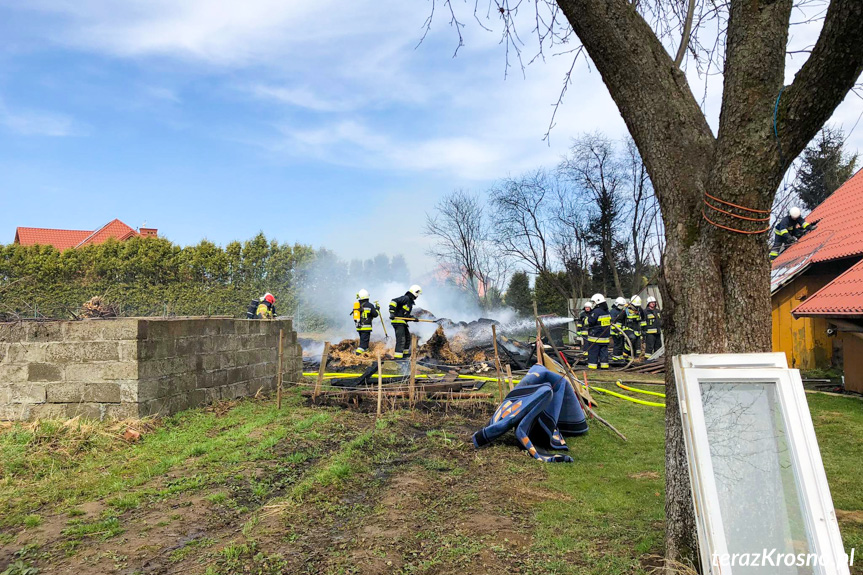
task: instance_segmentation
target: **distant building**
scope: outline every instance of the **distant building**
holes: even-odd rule
[[[773,349],[787,354],[789,365],[801,369],[839,367],[844,369],[846,388],[863,393],[863,170],[860,170],[805,218],[811,223],[818,222],[817,229],[806,234],[797,242],[789,246],[772,264],[771,289],[772,295]]]
[[[14,243],[26,246],[35,245],[49,245],[61,251],[93,244],[100,244],[111,238],[122,241],[135,237],[157,237],[157,229],[149,228],[141,228],[137,231],[131,227],[117,219],[115,219],[96,230],[70,230],[41,228],[17,227],[15,236]]]

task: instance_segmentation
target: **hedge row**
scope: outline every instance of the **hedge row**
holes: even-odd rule
[[[0,246],[0,313],[10,317],[70,317],[79,310],[83,302],[98,294],[118,306],[122,315],[134,316],[171,315],[220,315],[243,316],[250,301],[268,291],[277,297],[277,312],[289,314],[295,309],[307,270],[319,253],[309,246],[280,244],[260,234],[244,243],[232,242],[223,248],[205,240],[194,246],[180,247],[163,238],[136,238],[123,242],[112,240],[99,245],[90,245],[61,252],[50,246],[24,246],[13,244]]]

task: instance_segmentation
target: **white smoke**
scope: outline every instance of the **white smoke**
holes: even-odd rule
[[[523,333],[534,329],[534,320],[521,318],[510,308],[504,307],[491,310],[483,310],[472,294],[450,281],[436,279],[433,274],[413,275],[406,265],[396,265],[397,259],[381,254],[365,262],[345,262],[332,252],[322,250],[312,265],[304,271],[300,284],[299,303],[294,314],[301,332],[323,335],[332,342],[358,337],[352,318],[353,303],[360,288],[369,291],[371,301],[379,303],[390,345],[394,343],[394,331],[388,319],[388,307],[391,300],[405,294],[412,284],[421,285],[422,293],[415,303],[414,316],[421,309],[433,314],[435,318],[467,323],[483,318],[499,322],[498,332],[506,335]],[[438,326],[433,323],[412,323],[409,328],[423,341],[432,336]],[[384,340],[384,335],[379,318],[374,320],[372,340]],[[484,329],[472,330],[472,336],[487,338],[491,341],[491,328],[487,325]],[[546,318],[546,325],[550,327],[568,322],[570,318]],[[452,327],[445,332],[449,338],[462,328]]]

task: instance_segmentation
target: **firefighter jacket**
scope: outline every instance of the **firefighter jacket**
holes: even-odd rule
[[[359,320],[355,321],[357,331],[371,331],[373,320],[379,316],[379,308],[367,299],[363,300],[360,300],[360,316]]]
[[[256,314],[256,319],[274,319],[275,309],[274,305],[262,300],[258,306]]]
[[[810,224],[801,216],[795,220],[786,214],[774,227],[774,238],[790,244],[791,237],[799,239],[805,232],[809,228]]]
[[[588,320],[590,314],[591,313],[585,310],[582,310],[578,317],[577,324],[577,334],[579,337],[583,337],[587,336],[588,330],[587,320]]]
[[[411,316],[411,312],[416,298],[409,291],[404,295],[393,299],[389,305],[389,313],[392,324],[405,324],[406,322],[405,318],[411,318],[406,321],[410,321],[414,320]]]
[[[618,335],[622,334],[625,325],[626,317],[625,309],[622,310],[613,305],[610,311],[610,316],[612,324],[612,333]]]
[[[625,318],[625,329],[634,332],[637,337],[641,335],[641,331],[646,325],[646,321],[643,310],[639,307],[628,305],[621,313]]]
[[[660,310],[656,307],[652,308],[648,308],[644,310],[645,324],[644,331],[648,334],[658,334],[661,329],[661,315]]]
[[[607,303],[605,302],[596,305],[587,318],[588,334],[588,342],[606,344],[610,342],[611,325],[612,321],[608,308]]]

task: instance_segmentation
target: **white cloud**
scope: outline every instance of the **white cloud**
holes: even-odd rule
[[[71,117],[61,114],[36,110],[21,109],[14,111],[10,110],[0,98],[0,125],[10,131],[19,135],[30,136],[64,137],[82,135],[82,127]]]
[[[359,104],[346,100],[340,101],[317,94],[307,87],[291,87],[257,84],[246,90],[258,98],[273,100],[287,105],[319,112],[325,112],[348,111],[356,108]]]

